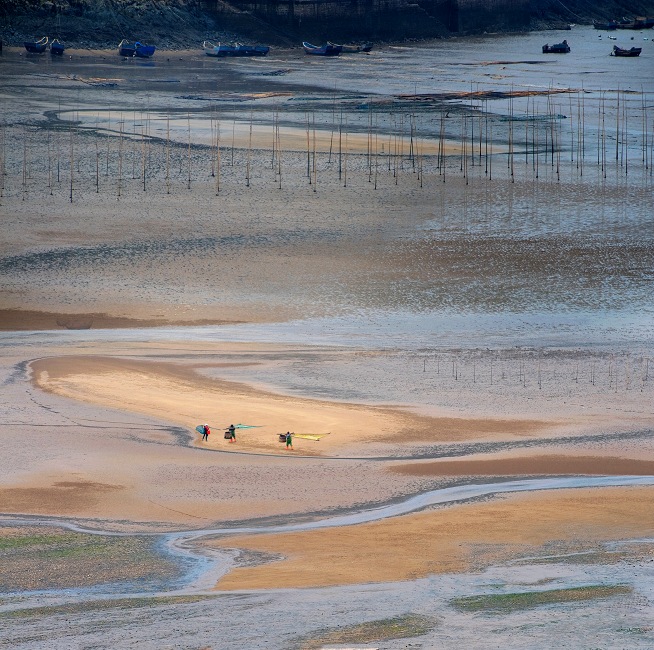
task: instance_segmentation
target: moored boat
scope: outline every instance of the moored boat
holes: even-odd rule
[[[560,43],[551,45],[547,44],[542,47],[542,53],[570,53],[571,49],[566,40],[565,40]]]
[[[631,47],[630,49],[621,48],[614,44],[611,56],[622,57],[637,57],[641,54],[642,48]]]
[[[611,31],[617,29],[617,21],[613,20],[610,20],[606,22],[594,21],[593,25],[595,29],[600,30],[606,30]]]
[[[317,46],[307,42],[303,42],[303,48],[306,54],[321,56],[337,56],[341,54],[343,46],[327,43],[321,46]]]
[[[50,44],[50,52],[52,56],[61,56],[64,54],[65,48],[64,44],[59,41],[58,39],[54,39]]]
[[[341,45],[330,42],[328,42],[328,46],[329,45],[336,47],[340,47],[342,53],[361,53],[359,52],[367,53],[371,51],[373,47],[373,42],[368,42],[360,44],[345,44]]]
[[[127,41],[126,39],[123,39],[118,46],[118,52],[120,56],[127,57],[131,57],[148,58],[152,57],[156,49],[156,46],[143,44],[137,41],[132,43]]]
[[[237,43],[229,44],[218,43],[218,46],[208,41],[203,41],[203,49],[208,56],[217,57],[225,57],[230,56],[241,57],[266,56],[270,50],[269,46],[257,45],[246,45]]]
[[[24,46],[28,53],[41,54],[46,50],[49,40],[47,36],[46,36],[37,41],[28,41],[24,42]]]

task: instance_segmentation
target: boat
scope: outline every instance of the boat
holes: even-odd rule
[[[321,56],[337,56],[341,54],[342,50],[342,46],[328,43],[324,45],[320,46],[313,45],[307,42],[302,42],[303,48],[306,54]]]
[[[118,52],[120,56],[129,57],[150,58],[154,53],[156,49],[156,46],[143,44],[137,41],[133,43],[128,42],[126,39],[123,39],[118,46]]]
[[[64,44],[59,41],[58,39],[54,39],[50,44],[50,52],[52,56],[62,56],[64,52],[65,48]]]
[[[368,53],[372,50],[373,46],[373,42],[368,42],[361,44],[350,45],[348,44],[341,45],[330,42],[328,42],[328,46],[329,45],[336,47],[340,47],[342,53],[357,53],[361,52]]]
[[[219,57],[233,56],[240,57],[266,56],[270,50],[269,46],[257,45],[246,45],[238,43],[226,44],[219,43],[216,45],[208,41],[203,41],[203,49],[208,56]]]
[[[631,47],[630,49],[624,49],[614,45],[610,56],[623,57],[637,57],[641,54],[642,48]]]
[[[570,53],[571,49],[566,40],[565,40],[560,43],[551,45],[547,44],[542,47],[542,53]]]
[[[635,30],[648,29],[654,27],[654,17],[650,16],[640,16],[633,19],[628,19],[624,18],[616,23],[618,29],[628,29]]]
[[[600,30],[606,30],[611,31],[617,29],[617,21],[613,20],[610,20],[606,22],[594,21],[593,25],[595,29]]]
[[[28,53],[40,54],[44,53],[47,47],[49,40],[47,36],[37,41],[28,41],[24,42],[24,46]]]

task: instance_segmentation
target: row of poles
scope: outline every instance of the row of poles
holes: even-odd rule
[[[649,357],[620,360],[614,355],[602,361],[596,359],[580,364],[578,360],[562,369],[559,362],[553,370],[548,363],[540,358],[501,360],[463,359],[450,355],[422,357],[422,372],[429,375],[462,382],[483,383],[494,385],[511,383],[521,385],[526,388],[529,383],[542,389],[544,382],[550,381],[560,386],[565,382],[577,384],[584,383],[602,387],[616,392],[620,389],[644,391],[649,381]]]
[[[546,110],[542,114],[535,98],[528,98],[524,114],[515,113],[514,98],[510,95],[508,116],[500,118],[489,113],[486,98],[478,112],[460,110],[458,139],[453,136],[449,114],[385,113],[368,104],[367,124],[352,124],[342,106],[338,120],[317,126],[315,112],[306,112],[304,128],[306,139],[306,179],[316,192],[319,172],[335,167],[339,181],[346,188],[353,157],[359,170],[363,164],[368,180],[376,190],[382,171],[386,171],[397,185],[401,174],[411,170],[422,188],[425,168],[445,180],[448,174],[459,172],[467,185],[473,177],[472,170],[489,180],[497,173],[498,155],[506,156],[507,179],[514,182],[520,156],[534,180],[545,176],[560,182],[564,154],[579,177],[583,177],[585,165],[589,164],[586,99],[583,93],[577,96],[576,106],[569,93],[569,122],[565,122],[554,94],[546,94]],[[160,178],[164,170],[152,168],[152,154],[154,146],[165,147],[165,192],[170,193],[173,186],[173,152],[177,152],[178,164],[177,178],[183,178],[188,190],[197,176],[194,172],[210,149],[210,174],[218,196],[226,153],[229,167],[245,167],[245,186],[251,186],[254,158],[254,112],[250,112],[247,144],[244,164],[235,160],[235,135],[237,120],[225,121],[212,109],[209,116],[210,144],[194,144],[190,112],[186,116],[186,142],[171,139],[171,115],[153,119],[151,113],[133,115],[132,130],[127,131],[125,113],[120,113],[112,129],[111,112],[106,127],[97,122],[81,126],[78,118],[65,129],[47,130],[47,188],[52,195],[55,183],[62,184],[62,173],[66,173],[70,202],[74,200],[75,187],[84,173],[95,181],[96,193],[100,192],[101,176],[114,176],[117,199],[121,196],[130,157],[132,179],[138,179],[146,192],[149,179]],[[654,157],[654,121],[649,122],[649,109],[645,94],[640,97],[639,137],[633,135],[634,117],[625,94],[617,92],[614,104],[614,126],[610,131],[607,93],[602,93],[597,104],[595,133],[596,164],[600,177],[606,180],[611,158],[616,172],[626,175],[638,164],[643,175],[651,177]],[[298,151],[284,150],[282,112],[278,106],[272,113],[270,166],[274,171],[275,184],[281,189],[283,176],[295,156],[305,155]],[[28,130],[24,126],[22,134],[21,188],[23,199],[27,199],[34,164]],[[7,143],[8,127],[3,124],[0,136],[0,197],[4,196],[8,174]],[[79,137],[94,134],[95,156],[79,151]],[[319,152],[317,133],[329,133],[329,152]],[[351,138],[360,140],[366,135],[366,150],[352,151]],[[152,134],[153,121],[160,127],[165,119],[165,136]],[[425,154],[425,145],[436,142],[436,154]],[[565,142],[563,123],[569,124],[569,143]],[[629,136],[636,139],[637,156],[629,142]],[[98,134],[107,131],[105,148]],[[18,147],[11,146],[13,167]],[[425,137],[434,131],[435,120],[437,137]],[[40,139],[38,150],[43,152],[43,143]]]

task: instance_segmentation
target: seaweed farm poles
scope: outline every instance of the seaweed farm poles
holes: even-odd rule
[[[166,143],[166,184],[167,194],[170,194],[170,115],[167,111],[167,120]]]
[[[71,124],[70,131],[70,180],[69,195],[70,203],[73,203],[74,172],[74,144],[73,129]]]
[[[217,118],[215,130],[216,142],[216,158],[215,181],[215,191],[217,197],[220,191],[221,154],[220,149],[220,120]]]
[[[251,110],[250,115],[248,148],[246,166],[246,187],[250,187],[250,183],[251,177],[250,178],[251,164],[252,141],[253,123],[253,115]]]
[[[190,117],[190,113],[187,113],[188,142],[188,172],[187,185],[187,189],[191,190],[191,170],[192,166],[191,155],[191,134]]]
[[[122,172],[122,164],[123,142],[123,137],[124,123],[123,118],[121,113],[119,128],[118,167],[117,190],[117,196],[119,200],[121,194]]]

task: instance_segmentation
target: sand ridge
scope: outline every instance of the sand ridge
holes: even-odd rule
[[[231,423],[262,425],[257,428],[237,431],[237,450],[277,453],[281,451],[277,434],[287,431],[303,434],[327,434],[318,441],[296,438],[295,448],[305,454],[328,455],[338,453],[362,453],[361,444],[376,441],[411,443],[438,442],[457,440],[504,439],[513,435],[533,435],[546,429],[549,423],[527,420],[429,418],[398,409],[339,403],[267,393],[243,384],[204,377],[190,369],[167,363],[92,356],[84,357],[68,356],[31,362],[34,384],[40,388],[71,398],[150,415],[162,416],[193,431],[196,425],[206,422],[215,428],[207,443],[195,443],[210,448],[225,448],[222,430]]]

